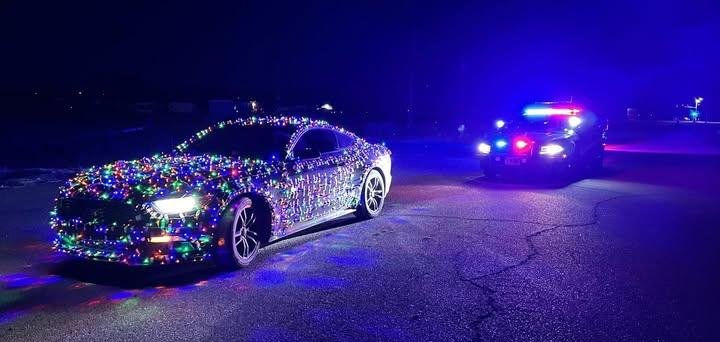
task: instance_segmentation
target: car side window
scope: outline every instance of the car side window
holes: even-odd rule
[[[304,156],[311,156],[312,154],[306,153],[311,151],[319,154],[331,152],[337,150],[337,140],[333,131],[325,129],[312,129],[303,134],[293,149],[293,154],[297,157],[304,158]]]
[[[339,132],[335,132],[336,138],[337,138],[338,148],[341,149],[347,148],[351,146],[355,143],[355,139],[351,136],[347,134]]]

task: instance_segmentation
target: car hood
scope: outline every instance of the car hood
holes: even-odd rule
[[[519,130],[507,133],[507,138],[511,139],[515,137],[525,137],[531,140],[536,144],[542,144],[554,141],[564,140],[571,136],[566,132],[559,131],[549,132],[523,131]]]
[[[187,155],[158,155],[151,157],[128,161],[118,161],[98,167],[92,167],[78,173],[61,188],[61,197],[81,197],[108,200],[127,200],[131,199],[144,201],[175,194],[185,194],[202,191],[206,192],[223,191],[229,188],[228,180],[251,182],[257,176],[279,171],[282,163],[273,163],[260,160],[244,159],[210,155],[191,156]]]

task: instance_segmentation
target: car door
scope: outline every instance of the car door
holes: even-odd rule
[[[336,177],[340,183],[339,187],[335,200],[335,208],[342,209],[353,208],[357,206],[360,196],[360,189],[362,184],[365,168],[365,164],[357,158],[357,139],[351,135],[341,132],[335,131],[338,144],[337,162],[338,168]]]
[[[330,214],[333,208],[333,197],[338,187],[336,178],[338,167],[336,158],[337,148],[337,140],[332,130],[316,128],[304,132],[297,141],[291,151],[291,167],[293,174],[290,178],[291,184],[291,189],[294,193],[293,200],[288,209],[293,226],[292,231],[300,228],[303,224]]]
[[[591,158],[596,157],[598,153],[602,153],[604,140],[604,130],[601,122],[594,122],[585,127],[580,127],[579,133],[576,135],[575,146],[578,158]]]

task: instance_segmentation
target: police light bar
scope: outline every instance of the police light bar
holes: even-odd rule
[[[575,115],[581,111],[577,109],[563,108],[526,108],[524,112],[524,116],[540,116],[561,115]]]

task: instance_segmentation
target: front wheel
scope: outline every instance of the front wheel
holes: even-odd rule
[[[221,265],[231,268],[245,267],[251,264],[257,255],[260,249],[263,240],[260,235],[262,226],[262,209],[255,205],[251,199],[247,197],[242,197],[233,207],[232,218],[231,225],[227,228],[223,241],[223,245],[218,247],[225,249],[221,252],[222,257],[218,260]]]
[[[379,171],[373,169],[367,175],[363,184],[361,194],[360,203],[356,213],[358,217],[366,219],[377,217],[383,208],[386,191],[384,180]]]

